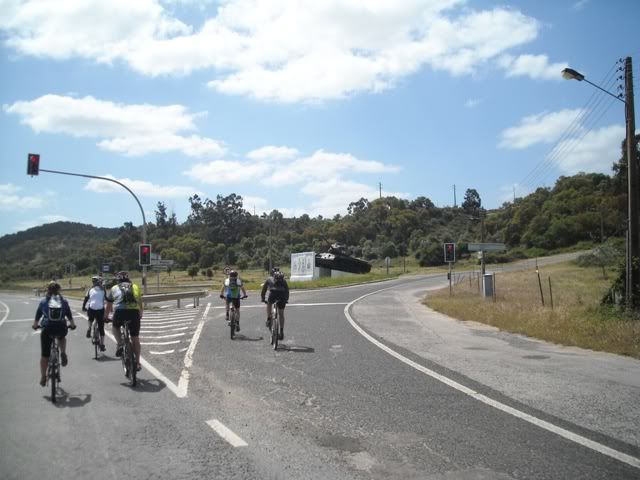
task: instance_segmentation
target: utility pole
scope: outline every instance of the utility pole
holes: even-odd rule
[[[456,191],[456,186],[454,183],[453,187],[454,199],[454,208],[458,207],[457,206]]]
[[[379,182],[379,197],[381,200],[382,196],[382,184],[383,183]]]
[[[640,202],[640,195],[638,183],[638,174],[639,170],[635,137],[635,120],[632,63],[631,57],[626,57],[625,62],[625,96],[626,118],[626,144],[628,187],[628,239],[626,299],[627,308],[632,311],[637,310],[640,306],[640,213],[638,209]]]

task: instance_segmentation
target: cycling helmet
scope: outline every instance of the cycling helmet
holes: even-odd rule
[[[278,270],[274,274],[274,279],[276,280],[280,280],[284,279],[284,274],[283,272]]]
[[[59,293],[61,287],[60,286],[56,281],[50,281],[47,286],[47,293],[50,295],[54,295]]]
[[[91,280],[93,285],[95,286],[100,284],[101,282],[101,278],[98,276],[92,276]]]
[[[237,278],[238,276],[238,275],[237,271],[231,270],[229,273],[229,277]]]
[[[122,282],[129,281],[129,276],[128,272],[124,271],[120,271],[115,274],[115,278],[118,283]]]
[[[280,269],[277,267],[273,267],[271,271],[271,274],[275,276],[279,271],[280,273]]]

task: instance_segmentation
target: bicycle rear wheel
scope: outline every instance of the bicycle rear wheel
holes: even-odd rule
[[[48,376],[50,381],[51,391],[51,399],[52,403],[56,403],[57,383],[59,379],[58,365],[55,360],[51,361],[51,359],[48,368]]]
[[[237,320],[236,316],[236,312],[237,312],[235,308],[233,308],[230,313],[229,323],[230,329],[230,339],[234,340],[236,325]]]
[[[92,341],[94,348],[94,359],[98,358],[99,338],[99,331],[97,323],[97,319],[92,322]]]
[[[272,327],[272,345],[274,350],[277,350],[278,346],[279,336],[278,337],[280,326],[280,321],[279,316],[277,312],[276,308],[273,316]]]
[[[132,345],[130,343],[129,348],[129,363],[131,367],[130,368],[130,385],[135,388],[137,381],[137,364],[134,352],[133,351]]]

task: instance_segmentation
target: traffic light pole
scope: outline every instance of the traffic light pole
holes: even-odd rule
[[[143,208],[137,197],[132,190],[122,183],[111,178],[90,175],[67,172],[43,169],[39,168],[39,172],[45,172],[57,174],[90,178],[108,181],[119,185],[128,191],[135,199],[141,211],[143,221],[142,228],[142,243],[147,244],[146,235],[146,220]],[[147,267],[143,264],[142,269],[142,275],[143,291],[145,295],[147,292],[146,271]]]

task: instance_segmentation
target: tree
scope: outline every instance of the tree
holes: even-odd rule
[[[479,193],[474,189],[467,189],[465,193],[464,200],[462,204],[462,209],[467,213],[471,215],[477,215],[481,207],[481,199]]]

